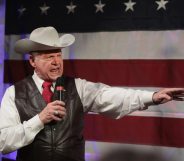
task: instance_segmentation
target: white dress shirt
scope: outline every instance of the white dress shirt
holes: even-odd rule
[[[141,110],[147,108],[147,106],[153,104],[152,99],[153,92],[136,90],[120,88],[113,87],[100,83],[94,83],[81,79],[75,79],[76,88],[80,98],[83,105],[83,111],[86,112],[90,111],[103,114],[111,117],[117,119],[132,112],[136,110]],[[34,139],[38,132],[44,128],[44,126],[39,117],[38,114],[29,120],[22,123],[20,122],[20,118],[14,101],[15,99],[15,89],[13,84],[6,91],[4,95],[1,103],[0,114],[0,150],[4,153],[8,153],[16,150],[31,143]],[[42,93],[42,87],[43,81],[38,77],[36,73],[34,73],[33,78],[40,93]],[[55,89],[54,88],[54,83],[51,90]]]

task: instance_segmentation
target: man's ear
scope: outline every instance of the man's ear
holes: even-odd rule
[[[35,57],[32,55],[30,55],[29,58],[29,62],[31,65],[31,66],[35,68],[36,67],[35,62]]]

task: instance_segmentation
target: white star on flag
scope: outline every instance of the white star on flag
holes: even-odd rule
[[[42,14],[48,15],[47,14],[47,10],[51,8],[44,3],[44,5],[40,7],[41,13]]]
[[[74,2],[70,2],[70,5],[67,5],[66,7],[68,10],[67,14],[76,12],[74,10],[77,6],[72,3]]]
[[[129,2],[123,4],[127,6],[126,7],[125,11],[131,10],[134,11],[133,6],[137,3],[135,2],[131,2],[133,1],[129,0]]]
[[[103,13],[103,11],[104,13],[103,8],[106,4],[102,4],[101,1],[102,0],[99,0],[99,3],[98,4],[94,4],[95,8],[96,6],[96,12],[95,10],[96,13],[100,11],[101,12]]]
[[[26,10],[26,7],[25,9],[22,5],[18,10],[19,14],[19,17],[23,15],[23,14]]]
[[[156,1],[156,2],[158,5],[157,11],[158,10],[162,8],[165,10],[166,10],[166,6],[165,6],[168,2],[169,1],[161,0],[160,1]]]

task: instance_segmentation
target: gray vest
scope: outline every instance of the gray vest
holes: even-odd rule
[[[17,161],[84,161],[84,141],[82,132],[83,130],[83,124],[84,118],[83,107],[80,99],[76,89],[75,83],[73,78],[65,77],[65,85],[66,93],[65,102],[66,106],[67,114],[64,120],[58,122],[54,121],[44,126],[44,129],[39,132],[32,143],[18,150],[17,155]],[[31,76],[30,76],[25,79],[15,84],[15,103],[19,113],[20,117],[22,123],[28,120],[33,117],[37,114],[41,112],[46,105],[45,101],[44,101]]]

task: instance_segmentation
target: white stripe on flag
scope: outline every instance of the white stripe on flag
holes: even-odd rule
[[[86,157],[87,161],[93,161],[96,159],[98,159],[103,156],[106,155],[114,150],[119,150],[123,149],[126,151],[128,150],[137,152],[141,151],[145,153],[149,152],[156,155],[160,154],[161,155],[165,156],[166,161],[167,160],[174,161],[183,161],[184,155],[184,148],[165,147],[157,146],[141,145],[129,144],[125,144],[111,143],[103,142],[87,141],[86,144]]]
[[[76,42],[70,47],[64,49],[64,59],[122,59],[120,60],[127,59],[184,59],[183,49],[184,35],[184,31],[180,30],[174,31],[141,31],[119,32],[105,32],[83,33],[73,33],[76,38]],[[12,53],[9,55],[9,59],[22,59],[22,56],[20,54],[16,54],[13,50],[13,46],[18,39],[20,39],[20,35],[10,35],[6,37],[6,49],[7,53]]]

